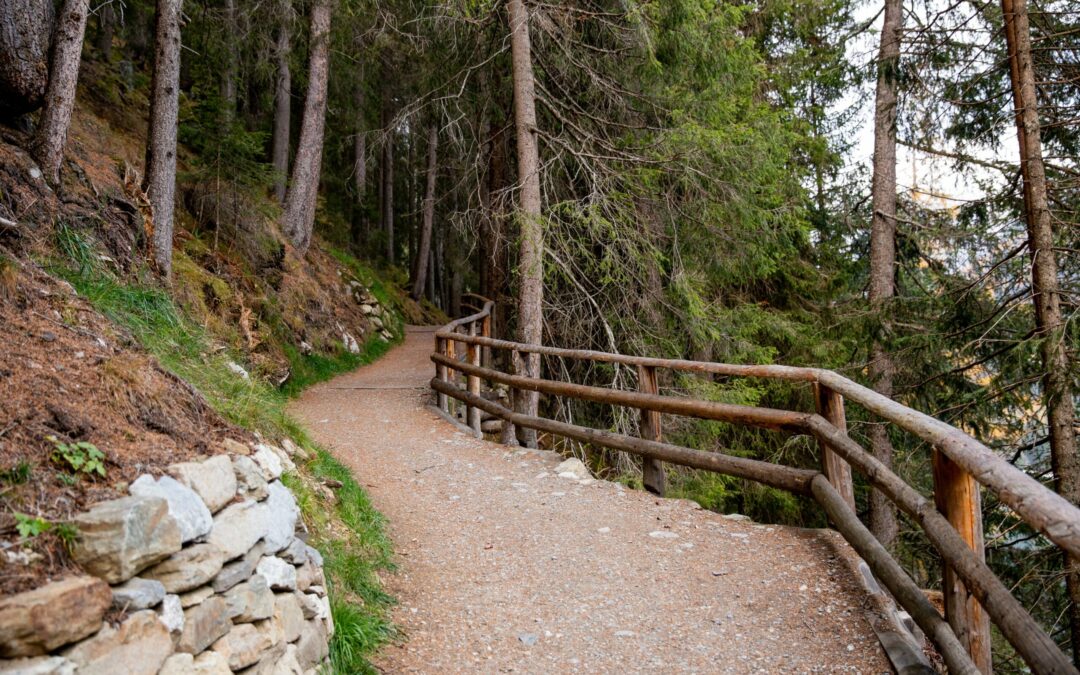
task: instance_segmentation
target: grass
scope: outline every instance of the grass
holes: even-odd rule
[[[323,553],[336,631],[331,643],[331,660],[336,674],[374,672],[366,657],[395,635],[387,613],[394,600],[383,591],[376,571],[391,568],[391,543],[385,532],[383,520],[349,470],[324,450],[315,447],[301,427],[285,413],[288,400],[305,387],[379,358],[393,344],[377,338],[366,341],[360,354],[343,353],[302,355],[291,344],[285,348],[294,372],[286,387],[279,389],[255,377],[247,381],[229,369],[228,362],[242,363],[241,355],[220,348],[220,343],[203,327],[185,317],[165,290],[150,284],[121,281],[99,267],[91,242],[63,225],[58,230],[56,246],[64,259],[49,266],[52,273],[66,280],[100,312],[125,329],[168,370],[195,387],[215,410],[237,425],[272,438],[289,437],[315,453],[298,474],[282,477],[295,495],[312,535],[311,543]],[[314,488],[321,477],[342,482],[333,506]],[[19,480],[18,468],[5,471],[0,477],[5,483]]]

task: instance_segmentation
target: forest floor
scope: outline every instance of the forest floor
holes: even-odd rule
[[[400,600],[393,614],[402,639],[375,655],[374,665],[387,672],[603,672],[660,670],[690,672],[890,672],[890,668],[864,612],[867,598],[854,571],[854,553],[831,531],[769,526],[724,517],[684,500],[662,499],[606,481],[578,481],[554,475],[560,457],[551,452],[522,450],[475,439],[433,412],[427,383],[433,373],[431,329],[410,327],[405,342],[374,363],[306,391],[290,408],[316,439],[354,470],[376,508],[386,516],[396,552],[397,572],[383,575],[388,591]]]

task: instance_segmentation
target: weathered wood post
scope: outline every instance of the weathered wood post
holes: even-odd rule
[[[469,425],[473,430],[477,438],[482,438],[481,423],[481,412],[479,408],[469,406],[467,409],[467,420]],[[467,345],[467,359],[470,364],[476,366],[480,366],[480,347],[470,342]],[[467,388],[469,393],[478,396],[480,395],[480,377],[475,375],[467,375]],[[469,332],[471,336],[477,335],[477,322],[470,322],[470,328]]]
[[[824,442],[820,442],[823,473],[851,509],[856,512],[851,470],[850,465],[838,455]],[[843,397],[826,386],[815,382],[813,386],[817,413],[824,418],[840,431],[846,433],[847,429]]]
[[[655,495],[663,496],[665,492],[665,475],[662,461],[642,456],[642,463],[643,472],[642,476],[644,488]],[[661,416],[659,412],[642,409],[641,413],[640,426],[640,437],[646,440],[661,441]],[[658,396],[659,392],[655,367],[649,366],[638,366],[639,392]]]
[[[440,409],[445,413],[449,412],[448,396],[440,392],[438,395],[438,404]],[[436,354],[446,356],[446,342],[444,338],[436,337]],[[443,382],[447,382],[447,370],[445,366],[438,364],[436,366],[436,377]]]
[[[488,309],[487,313],[482,320],[481,325],[481,335],[486,338],[491,338],[492,315],[493,307]],[[484,346],[481,351],[482,363],[483,367],[487,368],[491,368],[492,355],[490,346]]]
[[[933,454],[934,497],[936,506],[980,559],[985,561],[980,489],[973,476],[935,448]],[[946,619],[981,673],[992,673],[990,622],[988,615],[949,565],[945,564],[943,570],[943,591]]]
[[[515,425],[508,419],[504,419],[503,424],[500,441],[503,445],[514,446],[519,445],[517,438]],[[509,362],[511,373],[516,374],[519,372],[520,364],[520,356],[518,350],[511,350],[509,356]],[[516,388],[508,387],[508,409],[512,411],[516,409]]]
[[[453,337],[446,341],[446,356],[451,359],[456,359],[456,341]],[[452,367],[446,367],[446,381],[456,385],[457,372]],[[455,398],[449,398],[449,413],[456,418],[459,403]],[[456,335],[458,329],[455,327],[451,332]]]

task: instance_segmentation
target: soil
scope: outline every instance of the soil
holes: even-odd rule
[[[185,383],[165,371],[126,335],[77,296],[71,287],[27,263],[21,263],[22,270],[6,280],[0,290],[0,317],[4,343],[0,358],[0,486],[0,595],[28,590],[75,569],[55,531],[21,542],[15,529],[15,512],[59,523],[97,502],[125,495],[128,484],[144,472],[159,476],[170,463],[222,452],[219,443],[226,436],[247,442],[252,436],[222,419]],[[104,453],[105,477],[78,475],[54,457],[55,445],[50,437],[64,443],[87,441]],[[41,556],[40,563],[26,564],[24,555]],[[16,475],[29,472],[27,480]]]
[[[867,598],[853,572],[855,556],[835,532],[765,525],[729,519],[682,500],[661,499],[605,481],[577,481],[553,475],[561,457],[549,452],[511,448],[473,438],[432,411],[427,383],[433,374],[431,330],[413,328],[403,344],[375,363],[307,391],[291,408],[317,439],[351,467],[387,520],[397,556],[397,572],[383,580],[399,601],[393,617],[405,637],[376,656],[376,665],[386,672],[607,672],[630,671],[731,672],[890,672],[890,668],[864,613]]]

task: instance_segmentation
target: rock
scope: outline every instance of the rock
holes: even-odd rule
[[[202,462],[186,462],[170,465],[166,471],[174,478],[197,493],[211,513],[215,513],[227,505],[235,496],[237,487],[231,459],[226,455],[218,455]]]
[[[166,595],[158,612],[159,619],[169,632],[170,634],[178,636],[182,633],[185,626],[185,616],[183,603],[178,595]]]
[[[304,595],[297,593],[280,593],[273,596],[274,606],[273,616],[280,623],[284,636],[284,642],[293,642],[299,638],[304,628],[305,618],[298,595]]]
[[[262,474],[265,480],[270,481],[277,480],[283,471],[283,467],[279,457],[274,451],[264,444],[257,444],[251,457],[259,467]]]
[[[239,492],[244,496],[259,501],[265,499],[267,495],[267,480],[263,477],[261,468],[249,457],[236,455],[233,459],[233,466]]]
[[[523,644],[527,646],[532,646],[536,644],[538,640],[538,635],[534,633],[523,633],[518,635],[518,640]]]
[[[307,546],[300,538],[293,537],[288,546],[277,554],[281,558],[294,565],[300,565],[306,563],[308,558],[307,551]]]
[[[285,644],[284,631],[280,621],[274,617],[253,624],[258,630],[264,634],[272,645]]]
[[[251,500],[246,501],[229,506],[215,516],[213,527],[207,541],[219,548],[224,554],[227,561],[245,554],[266,534],[267,524],[262,504]]]
[[[314,350],[313,346],[309,343],[305,341],[300,341],[299,348],[302,354],[307,355],[312,354]]]
[[[193,654],[198,654],[229,632],[232,626],[228,616],[228,605],[223,598],[216,596],[206,600],[201,604],[184,611],[184,628],[176,647],[177,651]]]
[[[297,649],[296,656],[301,668],[306,669],[313,668],[319,665],[329,654],[328,642],[324,624],[318,620],[306,622],[305,628],[296,644]]]
[[[302,675],[304,671],[297,658],[298,649],[296,645],[289,644],[282,655],[276,662],[270,675]]]
[[[359,345],[355,338],[350,333],[343,331],[342,334],[342,340],[344,348],[349,352],[355,354],[359,354],[361,350]]]
[[[311,458],[310,454],[303,448],[294,442],[289,438],[287,437],[282,439],[281,443],[282,447],[289,456],[302,461],[306,461]]]
[[[130,675],[156,675],[173,648],[172,641],[167,628],[159,621],[156,612],[145,610],[132,615],[115,629],[107,625],[91,638],[67,650],[63,655],[77,665],[79,675],[108,675],[118,673]]]
[[[160,581],[169,593],[181,593],[206,584],[220,572],[225,560],[224,555],[215,545],[207,543],[186,547],[166,560],[144,572],[142,576]]]
[[[36,589],[0,599],[0,657],[7,658],[42,655],[58,647],[85,638],[101,628],[103,615],[111,604],[112,594],[107,584],[93,577],[72,577],[47,584]]]
[[[584,480],[592,477],[588,469],[582,461],[577,458],[569,458],[561,463],[555,468],[554,473],[561,478],[568,478],[576,480]]]
[[[263,651],[270,648],[273,644],[266,635],[251,624],[241,624],[236,626],[212,645],[211,650],[225,657],[229,667],[234,672],[256,663]]]
[[[323,598],[327,597],[327,593],[325,587],[318,585],[311,585],[308,590],[308,592],[314,594],[319,597]]]
[[[366,316],[372,314],[373,310],[372,305],[368,304],[361,304],[360,309],[361,313]]]
[[[306,620],[317,618],[322,618],[321,614],[323,610],[323,604],[318,596],[297,591],[296,596],[304,618]]]
[[[260,543],[254,546],[240,559],[225,565],[222,570],[214,579],[212,583],[213,591],[221,593],[246,580],[253,574],[256,567],[263,554],[264,546]]]
[[[308,563],[296,567],[296,588],[302,591],[306,591],[313,586],[318,584],[322,581],[321,572],[321,568],[316,567],[310,560]]]
[[[242,366],[231,360],[227,360],[225,366],[232,372],[238,375],[245,380],[250,380],[250,375]]]
[[[169,515],[167,502],[163,498],[133,496],[95,504],[88,512],[77,515],[73,521],[79,533],[71,548],[72,558],[88,572],[112,584],[123,582],[149,566],[167,557],[181,548],[181,533],[176,521]]]
[[[651,531],[648,536],[652,538],[661,539],[670,539],[679,538],[677,533],[665,530]]]
[[[732,513],[730,514],[723,514],[719,517],[729,520],[739,522],[745,522],[753,520],[745,515],[737,513]]]
[[[68,659],[58,656],[42,656],[44,657],[24,658],[7,661],[0,661],[0,673],[14,675],[76,675],[75,664]]]
[[[269,444],[265,446],[270,449],[278,458],[282,465],[283,472],[295,472],[296,466],[289,454],[283,449],[277,446]]]
[[[222,440],[222,446],[227,454],[239,456],[246,456],[251,454],[251,448],[245,443],[240,442],[230,438],[226,438]]]
[[[391,341],[394,336],[389,330],[383,330],[379,333],[381,338],[386,341]]]
[[[324,566],[324,562],[322,554],[315,548],[309,545],[305,547],[308,559],[313,562],[316,566],[320,568]]]
[[[196,657],[185,653],[177,653],[168,658],[158,675],[231,675],[232,672],[225,657],[216,652],[206,651]]]
[[[153,477],[144,473],[129,488],[130,493],[135,496],[158,497],[165,499],[168,504],[169,514],[176,520],[181,532],[181,540],[185,543],[208,534],[212,525],[211,513],[202,500],[194,491],[168,476],[164,476],[155,481]]]
[[[206,599],[214,594],[214,590],[211,586],[207,585],[198,588],[189,592],[178,595],[180,602],[182,608],[187,608],[195,606],[201,603]]]
[[[264,520],[265,529],[264,542],[267,554],[274,553],[282,550],[288,546],[294,538],[296,523],[299,516],[299,509],[293,495],[282,483],[276,481],[267,485],[268,497],[263,503],[265,507]]]
[[[378,329],[382,329],[384,326],[383,321],[377,316],[372,316],[370,320],[374,326]]]
[[[276,590],[295,590],[297,586],[297,569],[280,558],[273,556],[266,556],[259,563],[256,568],[257,573],[265,578],[270,587]]]
[[[267,619],[273,616],[275,604],[274,597],[266,578],[261,575],[256,574],[247,581],[232,588],[224,596],[228,606],[228,614],[232,621],[237,624]]]
[[[124,611],[131,612],[151,608],[161,602],[165,598],[166,590],[160,581],[135,577],[120,585],[112,588],[112,607]]]

